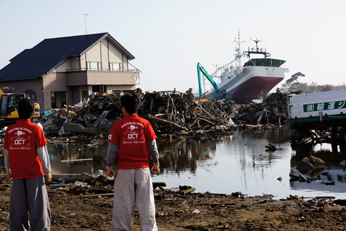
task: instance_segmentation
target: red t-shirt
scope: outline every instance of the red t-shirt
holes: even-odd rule
[[[155,140],[156,136],[154,131],[149,121],[140,117],[137,115],[125,115],[124,118],[115,122],[112,127],[107,141],[119,145],[119,151],[117,156],[118,164],[118,169],[126,169],[149,168],[149,159],[147,147],[146,143]]]
[[[29,120],[18,120],[15,124],[11,125],[6,129],[4,143],[4,148],[8,150],[10,168],[12,177],[14,179],[25,179],[38,177],[43,175],[42,165],[37,154],[36,150],[41,147],[47,145],[47,142],[40,126],[34,124]]]

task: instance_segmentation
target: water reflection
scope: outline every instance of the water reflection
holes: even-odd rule
[[[317,157],[322,159],[325,163],[324,168],[319,170],[313,170],[304,174],[306,175],[315,178],[311,183],[295,181],[290,183],[292,189],[300,191],[317,193],[324,196],[335,196],[339,198],[345,198],[346,169],[345,165],[341,164],[346,158],[345,144],[341,144],[338,146],[339,150],[333,151],[335,149],[329,144],[318,144],[314,146],[310,145],[306,145],[292,146],[292,148],[295,152],[291,159],[291,166],[294,167],[305,157],[309,157],[311,154]]]
[[[170,172],[177,173],[188,171],[194,174],[196,173],[197,165],[197,161],[205,161],[211,159],[214,154],[215,154],[217,141],[211,143],[210,141],[202,140],[188,140],[184,139],[177,142],[175,141],[158,141],[158,147],[160,155],[160,164],[163,170],[161,174],[170,173]]]
[[[236,132],[234,135],[220,139],[202,140],[183,140],[178,143],[171,141],[159,141],[160,162],[165,168],[163,173],[158,176],[154,176],[154,181],[162,181],[166,182],[168,186],[175,186],[183,184],[188,184],[196,188],[197,191],[202,192],[209,191],[217,193],[230,193],[236,191],[241,191],[250,195],[256,195],[264,193],[275,193],[270,189],[276,182],[277,174],[274,174],[272,166],[274,163],[274,168],[279,170],[281,175],[281,168],[276,167],[283,164],[290,155],[289,141],[290,133],[288,129],[280,129],[268,132],[266,131],[248,132]],[[275,153],[266,151],[265,147],[269,142],[282,147],[282,151]],[[271,177],[271,182],[267,185],[268,177]],[[287,173],[289,169],[287,166]],[[279,161],[280,164],[276,165]]]
[[[158,141],[161,167],[162,173],[153,176],[153,182],[166,182],[168,188],[183,185],[189,185],[195,187],[197,192],[229,193],[240,191],[250,196],[266,194],[272,194],[278,198],[286,198],[289,194],[308,197],[323,196],[335,196],[339,198],[345,198],[344,192],[345,184],[345,170],[339,163],[346,158],[345,147],[341,147],[339,152],[332,152],[330,145],[326,144],[314,146],[291,146],[290,141],[291,130],[284,127],[276,130],[268,131],[235,132],[233,135],[219,139],[199,140],[191,140],[187,139],[170,141],[168,140]],[[96,175],[100,169],[105,171],[107,147],[107,142],[91,148],[85,144],[75,144],[49,145],[48,149],[52,165],[52,173],[55,174],[87,172]],[[318,180],[310,183],[302,182],[291,182],[289,175],[291,168],[296,166],[302,158],[312,153],[326,162],[326,169],[321,172],[310,173]],[[273,152],[267,151],[265,145],[274,144],[279,149]],[[91,158],[92,160],[66,163],[60,161],[79,159],[85,160]],[[329,179],[335,181],[335,185],[326,185],[320,183]]]
[[[105,162],[107,150],[107,143],[104,143],[99,146],[91,147],[87,145],[83,144],[74,144],[64,143],[57,145],[48,145],[48,149],[50,160],[51,160],[52,174],[60,174],[77,173],[86,172],[90,174],[96,174],[100,170],[105,170]],[[73,161],[75,160],[82,160],[80,161]]]

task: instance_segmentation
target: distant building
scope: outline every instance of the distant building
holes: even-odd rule
[[[83,98],[87,98],[92,92],[101,91],[109,93],[123,91],[134,90],[139,82],[139,71],[129,69],[129,60],[136,58],[108,33],[98,33],[67,37],[45,39],[34,47],[23,51],[10,60],[10,64],[0,70],[0,86],[11,90],[15,93],[24,92],[29,97],[40,104],[42,110],[52,108],[61,108],[64,104],[71,105],[80,102]]]

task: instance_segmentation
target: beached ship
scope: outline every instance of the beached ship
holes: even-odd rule
[[[256,48],[248,49],[248,51],[242,52],[240,48],[240,39],[238,33],[238,45],[236,49],[235,59],[231,62],[217,69],[210,77],[216,81],[213,83],[214,89],[204,94],[206,98],[230,98],[237,103],[248,103],[255,99],[264,99],[269,91],[275,87],[279,83],[283,80],[288,69],[281,67],[285,62],[285,60],[276,59],[270,58],[271,54],[262,49],[258,48],[259,40],[253,40],[256,44]],[[248,61],[242,64],[242,57],[248,57]],[[254,55],[265,56],[261,58],[250,58]],[[215,87],[215,82],[218,82],[217,87]],[[200,95],[203,95],[200,88]]]

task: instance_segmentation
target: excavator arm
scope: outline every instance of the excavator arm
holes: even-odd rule
[[[202,67],[198,61],[197,68],[198,77],[199,87],[199,94],[200,98],[202,95],[202,91],[201,74],[200,75],[201,71],[205,77],[206,77],[213,86],[215,90],[214,96],[213,98],[215,98],[215,96],[219,94],[219,89],[216,83],[203,67],[203,65]]]

